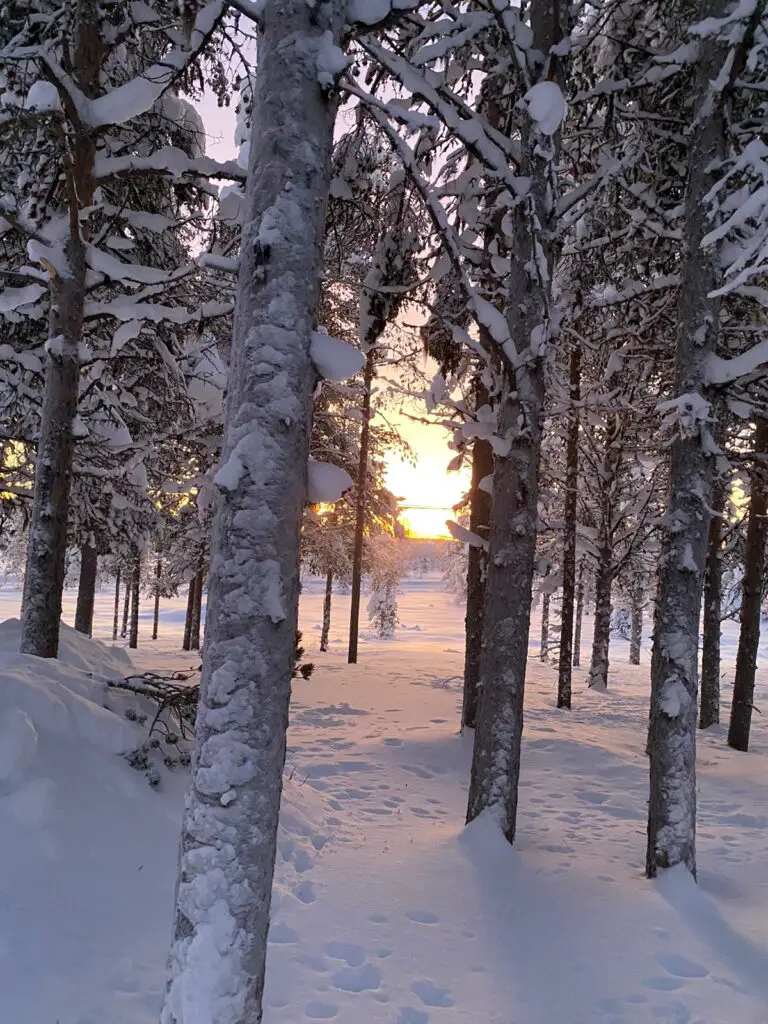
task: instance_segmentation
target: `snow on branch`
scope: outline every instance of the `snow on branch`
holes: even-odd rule
[[[323,379],[333,381],[343,381],[355,376],[365,365],[366,357],[360,350],[349,344],[319,331],[312,331],[310,347],[310,356],[318,373]]]
[[[320,462],[310,458],[307,467],[307,502],[311,504],[333,503],[339,500],[353,485],[352,479],[347,472],[339,467],[326,463]]]
[[[768,361],[768,340],[760,342],[741,354],[729,359],[725,359],[713,354],[708,357],[706,370],[708,383],[715,385],[725,385],[751,375],[763,367]]]
[[[146,157],[128,156],[117,157],[97,156],[94,162],[93,176],[96,181],[103,181],[113,176],[124,177],[155,173],[169,176],[178,179],[188,176],[227,179],[239,181],[246,181],[246,172],[236,161],[218,162],[207,157],[191,158],[178,147],[165,147]]]
[[[489,549],[489,542],[481,537],[477,534],[469,530],[452,520],[447,520],[446,525],[450,534],[455,540],[472,546],[481,548],[487,552]]]

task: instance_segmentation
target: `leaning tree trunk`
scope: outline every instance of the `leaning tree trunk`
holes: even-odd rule
[[[720,684],[721,662],[720,652],[722,619],[722,567],[723,517],[726,505],[726,480],[716,479],[713,489],[712,506],[713,511],[708,534],[703,596],[701,680],[699,710],[699,729],[705,729],[720,722]]]
[[[551,598],[549,592],[545,592],[542,596],[541,637],[540,635],[540,662],[547,663],[549,659],[549,640],[550,608]]]
[[[487,575],[487,555],[485,548],[470,544],[467,563],[467,585],[465,631],[465,658],[461,727],[475,728],[479,699],[480,671]],[[493,452],[489,441],[479,438],[474,441],[470,495],[470,531],[487,539],[490,519],[491,495],[479,486],[482,480],[493,473]],[[487,392],[478,388],[475,393],[478,405],[487,403]]]
[[[331,620],[331,614],[333,583],[334,575],[332,571],[328,571],[326,578],[326,585],[323,606],[323,617],[320,644],[320,651],[327,652],[329,643],[329,635]]]
[[[576,591],[576,602],[573,645],[573,657],[572,661],[573,667],[580,667],[581,642],[582,634],[584,599],[584,568],[582,559],[579,569]]]
[[[122,616],[121,637],[126,637],[128,632],[128,626],[130,609],[131,593],[131,579],[128,575],[126,579]]]
[[[112,638],[113,642],[117,640],[119,627],[120,601],[121,569],[118,565],[115,581],[115,587],[114,610]]]
[[[155,591],[154,598],[153,621],[152,640],[158,639],[159,623],[160,593],[160,582],[162,574],[162,562],[158,558],[155,571]]]
[[[570,353],[569,366],[569,406],[566,451],[566,470],[563,522],[562,589],[561,619],[558,673],[557,707],[570,709],[572,698],[572,666],[579,663],[578,654],[574,652],[574,603],[576,587],[576,563],[579,425],[578,404],[580,400],[581,349],[578,343],[574,343]]]
[[[593,642],[588,684],[591,689],[606,690],[608,680],[609,658],[612,606],[612,585],[613,579],[611,550],[609,548],[600,550],[598,567],[595,580],[595,609]]]
[[[136,555],[131,581],[131,608],[129,638],[128,647],[131,649],[136,649],[138,645],[138,637],[139,615],[141,568],[141,560],[139,555]]]
[[[98,562],[98,557],[96,548],[90,545],[83,545],[81,549],[81,559],[74,629],[87,636],[91,636],[92,632]]]
[[[744,571],[740,612],[740,636],[737,657],[727,745],[744,752],[748,751],[760,632],[763,572],[765,559],[765,543],[768,530],[768,488],[765,457],[768,453],[768,419],[759,419],[756,427],[754,448],[757,459],[750,481],[751,491],[744,559]]]
[[[662,541],[651,666],[651,699],[648,744],[650,775],[646,872],[654,878],[659,870],[683,863],[695,876],[696,792],[696,738],[698,671],[698,639],[702,584],[710,515],[713,462],[707,443],[708,438],[707,361],[714,349],[719,328],[720,300],[711,294],[719,284],[717,247],[702,249],[703,235],[712,228],[705,197],[716,180],[725,149],[726,128],[722,95],[714,93],[713,84],[721,72],[728,47],[707,37],[701,40],[692,136],[690,140],[676,362],[678,430],[671,448],[669,505],[662,527]],[[701,0],[699,18],[726,16],[731,6],[729,0]]]
[[[526,117],[521,137],[522,173],[531,183],[525,203],[516,204],[511,212],[514,241],[509,279],[507,315],[510,343],[520,347],[512,364],[505,359],[496,432],[510,445],[507,452],[497,454],[494,473],[484,631],[480,678],[482,691],[475,733],[467,816],[469,822],[487,809],[494,813],[509,843],[515,838],[523,717],[523,703],[528,647],[538,513],[538,480],[545,387],[545,350],[552,333],[550,305],[557,173],[558,137],[543,137],[538,124]],[[530,8],[534,48],[527,53],[550,53],[563,40],[566,11],[560,0],[533,0]],[[548,77],[559,76],[557,57],[551,54]],[[531,65],[532,78],[543,74],[543,67]]]
[[[317,378],[309,354],[323,265],[323,241],[336,105],[335,92],[318,83],[318,65],[342,34],[346,12],[342,0],[324,0],[311,6],[303,0],[265,0],[253,100],[252,140],[237,308],[234,329],[222,460],[227,472],[216,475],[220,492],[212,547],[206,632],[193,765],[183,827],[169,978],[162,1014],[163,1024],[185,1024],[192,1014],[202,1022],[261,1023],[267,937],[297,626],[301,518],[305,502],[312,392]]]
[[[190,634],[190,650],[199,650],[200,646],[202,610],[202,600],[204,584],[204,575],[201,567],[196,577]]]
[[[375,350],[371,348],[368,352],[364,369],[362,415],[358,468],[355,493],[356,499],[352,571],[348,657],[348,663],[353,664],[357,663],[361,591],[367,480],[371,409],[371,395],[375,366]]]
[[[191,649],[191,640],[194,611],[196,600],[197,573],[189,580],[188,595],[183,636],[182,651],[188,651]]]
[[[630,665],[640,665],[643,624],[644,602],[644,592],[642,588],[638,587],[632,591],[629,660]]]

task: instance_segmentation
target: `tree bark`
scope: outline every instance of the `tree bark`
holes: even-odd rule
[[[158,639],[159,623],[160,593],[160,581],[162,574],[162,561],[158,559],[155,572],[156,581],[154,598],[153,621],[152,640]]]
[[[703,594],[703,607],[701,685],[699,715],[699,729],[705,729],[720,722],[720,686],[721,660],[720,656],[722,600],[722,570],[721,551],[723,540],[723,516],[726,498],[725,481],[717,479],[713,488],[712,507],[714,513],[709,526]]]
[[[189,580],[188,595],[182,646],[182,651],[189,651],[191,647],[192,626],[196,599],[197,573]]]
[[[641,651],[644,605],[644,593],[642,588],[635,588],[632,594],[629,661],[630,665],[641,665]]]
[[[591,689],[606,690],[608,681],[609,657],[612,606],[612,553],[610,549],[601,551],[595,582],[595,609],[593,642],[588,684]]]
[[[690,142],[676,361],[676,394],[679,405],[679,429],[671,447],[669,504],[662,529],[662,546],[651,665],[651,697],[649,735],[650,788],[646,869],[648,877],[681,862],[696,876],[696,744],[699,623],[703,574],[709,525],[713,467],[704,436],[706,426],[696,402],[707,398],[707,362],[719,332],[720,300],[710,294],[719,286],[717,247],[702,249],[703,235],[713,227],[704,200],[715,181],[725,150],[726,129],[722,94],[715,94],[712,85],[721,71],[728,48],[706,37],[700,44],[692,138]],[[723,17],[730,8],[729,0],[701,0],[698,17]]]
[[[549,634],[550,604],[551,598],[549,592],[545,592],[542,596],[541,638],[540,645],[540,662],[547,663],[549,659]]]
[[[510,443],[508,449],[497,453],[494,472],[484,632],[480,675],[482,691],[476,726],[467,815],[468,822],[487,809],[492,811],[509,843],[515,838],[523,717],[523,705],[528,646],[538,514],[538,480],[545,387],[545,349],[552,332],[550,307],[559,137],[543,137],[537,124],[526,117],[521,134],[521,173],[531,181],[526,203],[515,206],[511,212],[514,241],[509,276],[507,318],[510,340],[521,347],[513,363],[505,360],[496,434]],[[548,75],[557,78],[561,71],[552,50],[567,34],[565,7],[559,0],[533,0],[530,9],[534,51],[551,54]],[[532,78],[539,79],[544,68],[531,66]],[[531,272],[543,262],[548,272]]]
[[[317,378],[309,353],[323,269],[323,244],[336,104],[334,93],[317,82],[319,57],[340,40],[346,16],[343,0],[325,0],[310,7],[304,0],[265,0],[259,44],[237,310],[235,318],[222,460],[229,472],[217,478],[220,491],[212,547],[206,634],[196,732],[196,749],[183,824],[169,980],[161,1016],[162,1024],[184,1024],[189,1006],[200,1021],[252,1024],[261,1023],[267,938],[297,627],[301,517],[305,502],[312,392]],[[206,971],[200,971],[200,952],[205,949]],[[225,941],[211,943],[211,934],[225,935]]]
[[[140,600],[141,559],[138,554],[135,560],[131,582],[131,603],[130,626],[128,647],[136,650],[138,643],[139,608]]]
[[[92,633],[98,561],[97,549],[89,545],[84,545],[81,549],[81,560],[75,618],[74,629],[90,637]]]
[[[329,571],[326,577],[326,584],[323,608],[323,615],[322,628],[320,642],[320,651],[327,652],[329,643],[329,635],[331,619],[331,610],[334,573]]]
[[[582,633],[584,598],[584,569],[582,561],[579,567],[578,580],[576,590],[576,602],[574,632],[573,645],[573,656],[572,663],[573,667],[580,667],[581,641]]]
[[[196,577],[190,634],[190,650],[199,650],[200,646],[201,628],[202,600],[204,584],[204,574],[201,567]]]
[[[746,539],[740,615],[740,636],[737,657],[727,745],[737,750],[748,752],[760,632],[763,572],[765,559],[765,543],[768,530],[768,486],[766,482],[766,461],[764,457],[768,454],[768,419],[759,419],[756,426],[754,445],[757,463],[751,475],[751,492]]]
[[[461,727],[475,728],[480,694],[480,674],[487,572],[487,554],[484,548],[471,545],[468,552],[467,569],[467,589],[465,627],[465,657]],[[470,530],[484,539],[488,538],[491,507],[491,495],[479,487],[481,480],[493,474],[493,450],[488,440],[476,439],[473,446],[472,474],[470,492]],[[487,391],[481,384],[476,390],[476,407],[487,404]]]
[[[113,642],[117,641],[119,626],[120,601],[121,571],[119,565],[116,572],[115,585],[114,612],[112,638]]]
[[[362,413],[359,458],[356,486],[356,505],[352,571],[348,660],[349,665],[357,663],[363,551],[366,504],[366,493],[371,405],[371,394],[375,368],[375,349],[370,349],[367,354],[364,372]]]
[[[80,374],[79,347],[81,342],[86,293],[85,240],[80,221],[80,210],[91,204],[94,188],[92,173],[96,142],[90,133],[81,130],[68,140],[69,151],[63,172],[68,229],[64,249],[68,274],[52,266],[49,272],[50,313],[43,403],[35,465],[35,478],[24,584],[21,652],[48,658],[57,657],[66,557],[68,516],[74,454],[73,426],[77,410]],[[100,22],[90,2],[81,2],[75,9],[73,64],[77,85],[89,98],[95,95],[99,87],[100,51],[94,44],[94,32],[98,32]]]
[[[128,626],[130,609],[131,595],[131,577],[126,573],[125,590],[123,608],[121,632],[121,637],[125,638],[128,633]]]
[[[579,663],[578,653],[574,651],[574,604],[576,585],[576,563],[579,423],[578,404],[580,400],[581,353],[580,345],[575,343],[571,350],[569,362],[569,393],[570,401],[566,450],[566,472],[564,501],[561,622],[558,673],[557,708],[570,709],[572,700],[572,666]]]

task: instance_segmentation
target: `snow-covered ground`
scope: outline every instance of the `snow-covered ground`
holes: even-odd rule
[[[629,668],[623,642],[613,646],[613,676],[607,695],[586,691],[584,669],[576,673],[574,712],[554,710],[555,668],[531,661],[518,844],[511,850],[484,821],[463,829],[471,741],[457,732],[463,635],[462,610],[434,579],[404,584],[397,640],[386,642],[364,637],[358,666],[347,666],[343,641],[348,598],[336,597],[330,653],[316,651],[321,613],[321,586],[310,580],[301,601],[301,625],[316,674],[295,684],[268,967],[266,1024],[327,1020],[345,1024],[764,1024],[768,1019],[768,726],[756,715],[753,751],[743,756],[726,748],[723,728],[711,730],[700,743],[699,887],[677,870],[652,885],[643,878],[647,776],[644,749],[648,667]],[[106,691],[101,679],[130,670],[126,654],[65,631],[63,664],[43,663],[14,654],[19,628],[11,621],[0,626],[0,1022],[11,1024],[147,1024],[156,1020],[169,935],[184,770],[164,770],[157,791],[118,754],[141,743],[142,730],[124,718],[132,699]],[[151,642],[146,616],[135,665],[164,669],[196,666],[196,657],[179,652],[185,601],[163,602],[160,640]],[[97,604],[96,638],[111,637],[112,596],[104,591]],[[0,618],[17,615],[18,593],[0,593]],[[733,629],[726,634],[726,660],[735,651]],[[766,673],[756,703],[765,707]],[[71,621],[74,594],[68,596],[65,618]]]

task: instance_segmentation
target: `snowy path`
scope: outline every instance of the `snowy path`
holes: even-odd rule
[[[265,1024],[301,1024],[319,1019],[344,1024],[765,1024],[768,1019],[768,868],[768,728],[758,721],[753,752],[745,758],[726,749],[722,729],[703,738],[700,751],[700,887],[676,872],[654,886],[642,879],[647,768],[643,753],[648,668],[628,669],[617,646],[615,684],[607,695],[587,693],[577,675],[575,711],[566,715],[553,709],[555,670],[531,661],[518,844],[513,852],[484,822],[462,830],[471,740],[457,735],[462,629],[460,609],[434,586],[412,584],[401,602],[403,626],[395,642],[364,641],[358,666],[347,666],[340,642],[326,656],[314,651],[321,597],[308,587],[301,609],[309,656],[319,665],[313,678],[295,684],[269,955]],[[0,703],[1,725],[20,709],[35,722],[36,750],[23,749],[0,770],[0,1020],[12,1024],[155,1024],[169,929],[183,775],[167,772],[158,793],[111,751],[126,723],[108,714],[115,737],[95,743],[106,712],[87,701],[89,683],[74,675],[66,680],[71,731],[20,682],[4,687],[15,711]],[[178,651],[182,600],[165,606],[161,640],[143,642],[135,660],[141,666],[184,667],[195,660]],[[109,600],[100,601],[96,635],[108,633]],[[0,670],[9,681],[17,671],[0,649]],[[335,612],[340,639],[345,611],[343,597]],[[12,748],[21,734],[7,727]]]

